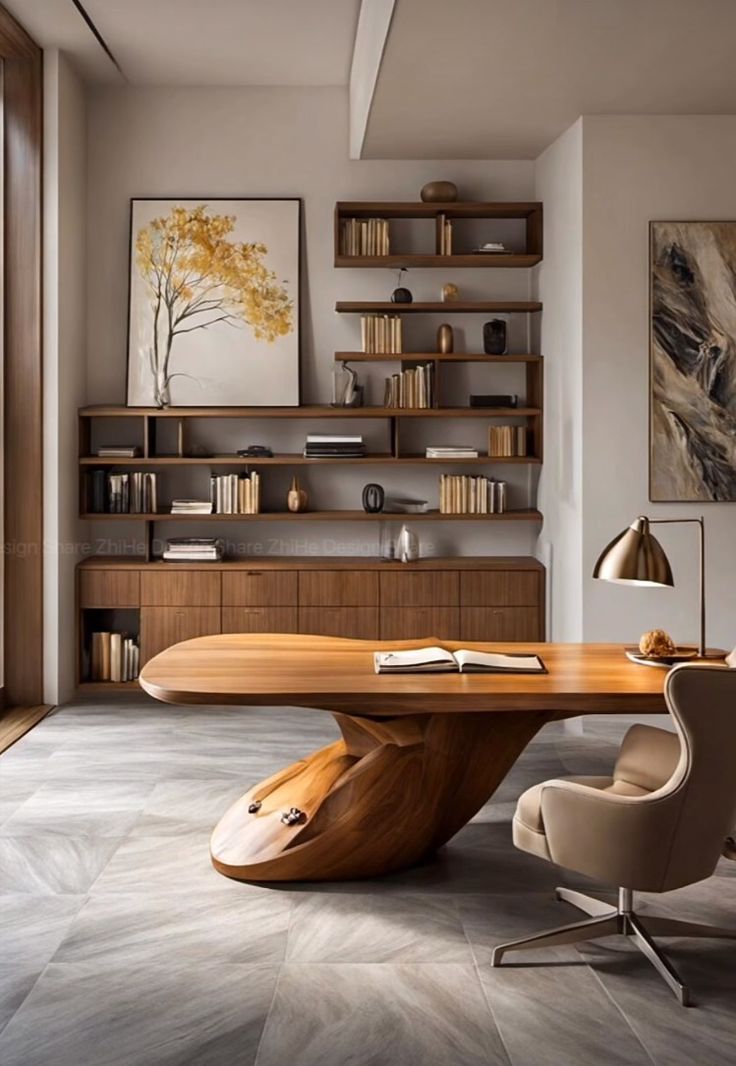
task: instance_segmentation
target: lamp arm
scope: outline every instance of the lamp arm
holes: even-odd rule
[[[704,658],[706,654],[706,615],[705,592],[705,551],[704,528],[704,516],[697,518],[649,518],[648,523],[653,524],[697,524],[699,528],[699,599],[700,621],[700,633],[698,653],[700,658]]]

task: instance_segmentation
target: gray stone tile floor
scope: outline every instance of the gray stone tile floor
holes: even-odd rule
[[[207,838],[218,817],[247,787],[338,735],[328,713],[283,709],[174,708],[142,699],[80,702],[61,707],[0,758],[0,1062],[5,1066],[394,1066],[726,1066],[736,1063],[736,943],[668,941],[671,956],[694,990],[697,1007],[683,1011],[641,955],[616,939],[519,955],[520,964],[491,969],[491,948],[500,941],[575,919],[575,912],[553,899],[555,884],[596,885],[513,849],[509,822],[519,793],[538,780],[570,773],[606,773],[628,722],[618,718],[586,718],[584,727],[550,725],[536,737],[488,804],[437,856],[413,869],[381,879],[343,884],[295,884],[272,888],[228,881],[211,869]],[[723,862],[709,881],[656,898],[645,897],[641,905],[690,919],[736,926],[736,863]]]

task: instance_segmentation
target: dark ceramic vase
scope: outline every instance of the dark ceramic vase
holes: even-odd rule
[[[505,320],[495,319],[484,324],[483,329],[483,337],[484,353],[490,355],[501,355],[506,354],[507,348],[507,328]]]
[[[364,487],[362,495],[362,503],[364,510],[368,513],[378,513],[383,510],[385,495],[383,487],[380,484],[370,483]]]
[[[414,300],[411,291],[407,288],[403,287],[399,287],[392,291],[391,301],[395,303],[410,303]]]

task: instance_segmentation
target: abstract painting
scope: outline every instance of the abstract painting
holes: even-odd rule
[[[650,500],[655,501],[736,501],[736,222],[651,222],[650,227],[651,314],[650,355],[650,450]]]
[[[300,200],[292,199],[179,200],[136,199],[131,202],[131,231],[127,403],[132,406],[290,406],[299,404],[299,266]]]

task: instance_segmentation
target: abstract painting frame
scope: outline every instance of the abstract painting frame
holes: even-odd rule
[[[130,200],[129,290],[126,395],[130,407],[297,406],[301,403],[301,258],[302,200],[297,197],[266,198],[242,197],[137,197]]]
[[[650,430],[649,499],[655,502],[736,502],[736,290],[732,282],[736,274],[736,221],[652,221],[649,225],[650,307]]]

